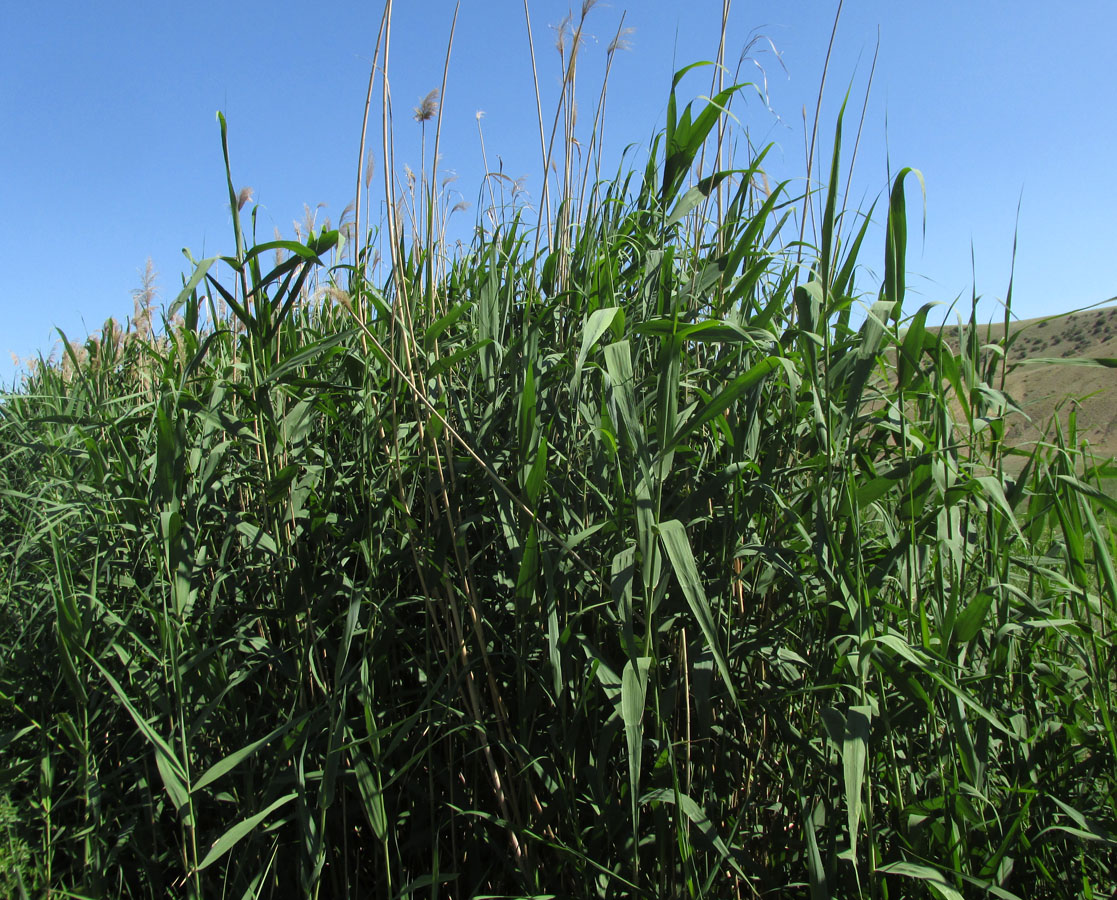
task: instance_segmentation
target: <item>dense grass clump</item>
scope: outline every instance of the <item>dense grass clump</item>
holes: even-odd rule
[[[1115,543],[1098,470],[1061,430],[1025,452],[1003,440],[1014,402],[1000,390],[1012,337],[981,346],[973,318],[955,350],[925,326],[929,308],[904,315],[905,169],[887,200],[885,281],[868,296],[855,282],[864,230],[839,208],[837,145],[813,243],[785,242],[788,218],[812,199],[765,187],[761,154],[705,175],[697,161],[722,128],[737,87],[715,86],[712,103],[676,108],[679,75],[645,169],[582,187],[567,174],[549,234],[513,209],[452,260],[437,237],[433,172],[408,236],[395,216],[383,226],[389,259],[374,268],[372,231],[311,231],[304,241],[246,242],[230,173],[236,251],[198,264],[158,334],[112,331],[35,370],[0,406],[0,738],[8,854],[27,889],[94,897],[676,897],[1102,897],[1117,888],[1117,733],[1114,728]]]

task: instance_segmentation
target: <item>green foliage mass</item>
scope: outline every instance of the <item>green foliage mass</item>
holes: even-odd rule
[[[704,177],[695,165],[737,89],[678,112],[673,87],[666,125],[642,170],[565,194],[552,238],[526,227],[516,208],[449,262],[437,241],[407,240],[388,222],[386,267],[373,267],[374,231],[343,251],[339,231],[312,231],[303,242],[248,242],[234,211],[236,253],[200,263],[156,336],[112,331],[35,370],[0,408],[0,790],[11,798],[27,871],[62,895],[100,897],[987,897],[1109,896],[1115,887],[1114,546],[1109,502],[1072,432],[1020,451],[1003,440],[1014,403],[1000,388],[1010,338],[983,347],[973,318],[954,350],[925,328],[928,307],[903,317],[907,169],[896,176],[887,202],[885,283],[867,297],[855,284],[867,221],[838,207],[840,124],[815,244],[783,240],[804,199],[764,185],[762,155]]]

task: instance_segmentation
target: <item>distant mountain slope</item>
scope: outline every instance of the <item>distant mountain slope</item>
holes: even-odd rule
[[[1077,424],[1079,440],[1086,439],[1098,457],[1117,457],[1117,368],[1035,363],[1011,366],[1027,359],[1117,358],[1117,305],[1053,318],[1037,318],[1011,323],[1010,333],[1016,336],[1007,360],[1011,369],[1006,379],[1005,388],[1031,421],[1015,415],[1010,423],[1007,437],[1016,444],[1037,440],[1048,427],[1058,408],[1064,428],[1067,424],[1069,411],[1077,405]],[[982,343],[1000,340],[1004,330],[1003,323],[978,326]],[[953,346],[958,327],[945,327],[943,333]]]

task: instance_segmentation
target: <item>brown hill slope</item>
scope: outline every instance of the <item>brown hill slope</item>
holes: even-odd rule
[[[1050,318],[1038,318],[1013,322],[1009,328],[1014,340],[1008,355],[1009,370],[1004,389],[1028,417],[1015,415],[1010,420],[1007,436],[1016,445],[1037,440],[1048,429],[1057,410],[1065,429],[1070,410],[1076,407],[1079,440],[1086,439],[1098,457],[1117,457],[1117,368],[1044,363],[1038,360],[1117,359],[1117,305]],[[999,343],[1004,331],[1003,323],[978,326],[982,343]],[[948,342],[956,346],[957,326],[941,329]]]

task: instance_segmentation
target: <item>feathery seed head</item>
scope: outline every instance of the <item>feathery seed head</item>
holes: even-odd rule
[[[245,205],[253,199],[254,189],[251,187],[243,187],[240,191],[237,198],[237,210],[239,211],[243,209]]]
[[[132,325],[139,339],[146,339],[151,333],[152,309],[157,292],[155,284],[157,274],[154,268],[152,259],[148,257],[142,277],[142,286],[132,291],[134,306]]]
[[[369,150],[366,161],[364,176],[364,186],[366,190],[368,190],[373,178],[374,172],[374,158],[372,152]]]
[[[439,89],[433,89],[421,100],[420,105],[414,108],[414,118],[417,122],[424,123],[432,118],[437,111],[438,105]]]
[[[571,16],[569,12],[564,19],[557,25],[550,26],[556,33],[555,47],[559,52],[561,56],[565,57],[566,41],[567,34],[571,21]]]
[[[618,29],[617,33],[608,46],[607,53],[612,54],[619,50],[627,51],[631,49],[632,45],[628,38],[628,36],[634,33],[636,29],[632,27],[625,27]]]
[[[335,285],[330,285],[325,287],[324,291],[327,296],[345,308],[349,313],[353,313],[353,307],[351,297],[349,293]]]

